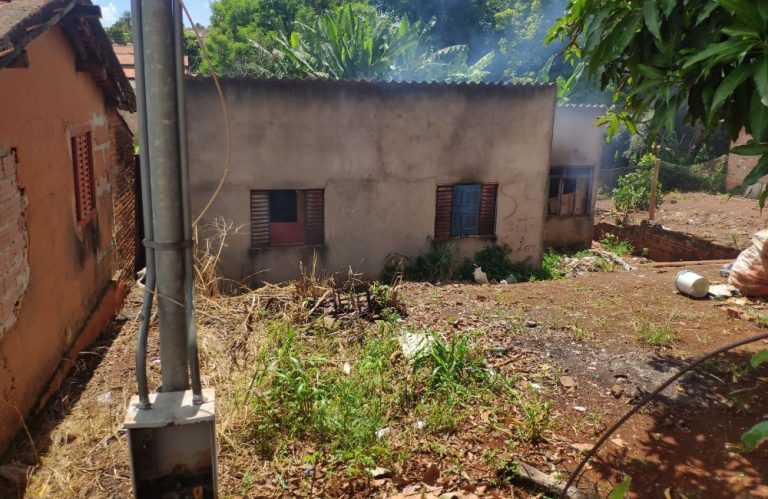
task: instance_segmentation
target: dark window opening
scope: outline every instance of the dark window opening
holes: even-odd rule
[[[309,189],[307,190],[257,190],[251,191],[251,248],[258,248],[284,246],[317,245],[324,245],[324,189]]]
[[[295,190],[271,190],[269,194],[270,222],[275,223],[293,223],[298,222],[298,192]]]
[[[552,167],[550,174],[548,216],[584,216],[590,214],[590,207],[593,176],[593,170],[592,166],[580,167]]]

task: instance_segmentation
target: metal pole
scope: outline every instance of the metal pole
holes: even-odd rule
[[[162,378],[162,388],[164,392],[182,391],[189,389],[184,278],[185,272],[184,245],[185,247],[180,170],[178,117],[174,38],[174,0],[141,0],[143,27],[145,85],[147,108],[147,133],[151,169],[150,176],[153,210],[154,241],[147,244],[154,245],[156,266]]]

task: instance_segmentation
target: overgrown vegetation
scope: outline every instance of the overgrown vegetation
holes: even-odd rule
[[[650,199],[653,171],[653,166],[655,162],[655,157],[650,154],[646,154],[639,163],[637,170],[629,173],[623,176],[618,179],[618,185],[613,191],[613,199],[617,210],[626,213],[633,211],[638,211],[648,210],[650,203]],[[661,182],[658,182],[656,193],[656,206],[660,206],[663,202],[663,190]]]
[[[604,250],[622,257],[627,257],[632,256],[635,252],[634,246],[629,242],[621,239],[614,234],[608,233],[603,236],[598,242]]]
[[[309,337],[307,331],[283,321],[273,321],[268,328],[268,337],[257,360],[252,386],[246,390],[247,403],[253,405],[249,425],[253,442],[264,458],[275,459],[288,456],[299,442],[312,447],[324,463],[334,463],[351,476],[359,476],[375,466],[397,466],[403,457],[390,447],[388,435],[392,427],[415,416],[424,418],[424,432],[439,433],[454,430],[474,404],[489,400],[514,402],[518,400],[510,382],[485,368],[482,351],[466,335],[445,339],[437,333],[426,333],[427,341],[411,360],[400,352],[396,321],[380,321],[375,329],[365,331],[359,343],[342,345],[328,337]],[[548,404],[538,398],[524,397],[520,403],[524,413],[522,438],[540,437],[549,428],[545,417],[538,412]],[[341,355],[349,360],[346,368],[334,362]]]

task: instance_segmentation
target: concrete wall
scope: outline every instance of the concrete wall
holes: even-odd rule
[[[63,374],[73,364],[78,352],[97,337],[119,302],[118,287],[112,278],[118,266],[114,263],[112,178],[125,167],[125,127],[116,125],[104,103],[104,96],[87,74],[75,72],[75,55],[59,28],[52,28],[27,45],[29,68],[7,68],[0,71],[0,157],[15,148],[18,160],[14,189],[19,196],[9,204],[0,203],[0,221],[22,209],[22,222],[16,225],[16,240],[23,242],[23,247],[12,246],[14,254],[23,258],[29,270],[28,284],[15,302],[13,324],[0,333],[0,453],[20,427],[19,414],[24,415],[38,408],[55,389]],[[96,198],[96,215],[85,224],[77,224],[73,170],[70,141],[73,130],[91,130]],[[7,316],[9,310],[4,305],[0,312]],[[21,275],[12,270],[12,280]],[[120,139],[123,147],[115,146]]]
[[[240,280],[256,274],[261,281],[275,282],[296,278],[300,261],[309,264],[315,251],[322,267],[329,272],[345,272],[350,268],[374,279],[380,275],[385,258],[393,252],[413,256],[423,251],[434,232],[436,188],[441,183],[499,182],[495,241],[511,245],[515,260],[541,261],[554,107],[554,88],[547,86],[464,85],[299,81],[262,81],[229,79],[222,82],[232,123],[232,165],[224,185],[204,219],[210,223],[217,215],[243,229],[240,234],[229,236],[220,266],[224,276]],[[299,247],[249,250],[249,190],[254,189],[310,189],[325,188],[325,247],[318,248]],[[226,147],[222,113],[212,81],[199,78],[188,80],[188,115],[193,208],[197,214],[211,197],[222,174]],[[475,237],[452,242],[459,256],[470,255],[494,239]]]
[[[606,111],[601,106],[557,106],[555,113],[555,118],[551,162],[551,166],[591,166],[593,170],[592,188],[589,213],[585,216],[546,216],[544,247],[563,248],[587,247],[591,245],[594,220],[594,209],[597,195],[600,163],[604,142],[604,130],[593,125],[595,120]]]

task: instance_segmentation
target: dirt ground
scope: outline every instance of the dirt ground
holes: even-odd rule
[[[672,192],[665,194],[665,202],[657,211],[656,220],[671,230],[690,234],[703,239],[727,246],[734,246],[743,250],[749,245],[752,235],[756,232],[766,228],[766,215],[761,213],[756,200],[703,193],[682,193]],[[597,201],[596,214],[596,221],[614,222],[621,215],[616,212],[612,198]],[[630,222],[637,223],[648,218],[647,211],[630,214]]]
[[[641,396],[673,373],[687,360],[727,343],[759,333],[765,306],[758,304],[747,314],[711,300],[692,300],[674,293],[672,282],[677,269],[663,269],[644,266],[635,270],[594,274],[570,279],[509,285],[493,285],[405,283],[401,293],[409,311],[401,326],[433,329],[447,335],[468,334],[482,346],[488,366],[516,379],[522,388],[531,383],[544,399],[552,400],[555,425],[541,441],[531,445],[509,444],[512,434],[502,406],[496,413],[472,412],[458,430],[429,445],[411,448],[408,462],[394,477],[378,480],[361,480],[314,495],[344,497],[417,497],[426,489],[436,497],[441,492],[458,491],[460,497],[532,497],[531,491],[499,481],[498,468],[512,459],[563,475],[574,468],[585,448]],[[632,497],[662,497],[668,487],[672,497],[703,498],[768,497],[768,448],[747,454],[740,451],[739,435],[768,414],[768,369],[748,369],[749,353],[766,344],[743,349],[707,365],[668,390],[660,400],[645,409],[617,432],[594,460],[581,486],[584,490],[598,482],[604,490],[627,474],[633,477]],[[138,295],[135,291],[102,343],[82,355],[75,374],[26,435],[20,435],[10,458],[21,466],[29,465],[30,482],[26,491],[0,479],[0,497],[106,497],[129,497],[131,489],[126,440],[121,428],[127,402],[135,391],[133,357]],[[228,422],[219,424],[221,497],[288,497],[313,495],[306,487],[306,469],[273,470],[270,462],[252,458],[246,469],[232,458],[239,444],[228,441]],[[222,341],[228,333],[210,338],[202,327],[201,338],[204,384],[219,383],[229,375],[207,361],[206,349],[229,348],[239,343]],[[662,347],[653,347],[638,339],[638,330],[650,324],[669,332],[677,339]],[[697,271],[718,282],[717,265],[695,267]],[[153,379],[157,380],[157,349],[153,345],[149,357]],[[258,477],[250,493],[243,493],[245,477]],[[218,392],[222,405],[237,392]]]

